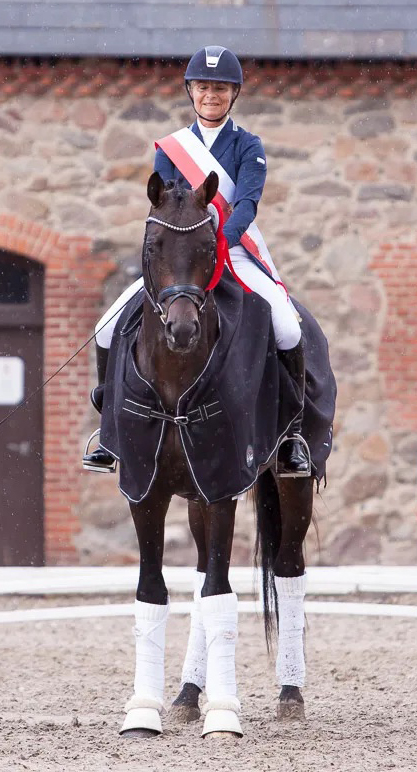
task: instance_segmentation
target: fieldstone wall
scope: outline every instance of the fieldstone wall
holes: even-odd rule
[[[237,122],[263,139],[268,159],[268,178],[257,220],[287,286],[316,316],[327,335],[339,390],[333,452],[328,467],[328,487],[315,498],[320,546],[313,528],[308,540],[308,562],[327,564],[374,562],[411,564],[417,559],[416,522],[417,444],[417,322],[414,303],[417,286],[417,241],[415,236],[417,155],[417,97],[400,83],[388,83],[382,95],[369,88],[364,96],[357,84],[362,74],[351,70],[350,80],[338,89],[306,88],[306,75],[301,90],[293,79],[282,97],[270,78],[263,88],[252,88],[241,95],[233,115]],[[146,184],[153,167],[153,141],[193,120],[188,99],[174,89],[156,93],[149,86],[111,94],[111,87],[97,95],[44,92],[37,95],[22,92],[9,95],[0,108],[0,209],[57,231],[92,238],[94,249],[115,259],[118,268],[103,287],[103,310],[137,274],[147,211]],[[80,473],[79,532],[72,537],[82,563],[137,562],[136,538],[128,509],[112,477]],[[187,529],[185,507],[178,501],[168,515],[166,562],[176,565],[194,561],[194,549]],[[253,549],[253,517],[249,503],[240,503],[233,560],[240,564],[250,562]],[[85,435],[98,424],[86,396]],[[93,353],[91,349],[91,383],[94,379]],[[83,451],[84,436],[79,439],[79,453]]]

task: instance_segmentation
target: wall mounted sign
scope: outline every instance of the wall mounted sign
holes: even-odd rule
[[[0,405],[17,405],[24,399],[24,362],[20,357],[12,356],[0,356]]]

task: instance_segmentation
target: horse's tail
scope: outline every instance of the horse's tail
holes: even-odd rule
[[[279,509],[279,498],[277,486],[272,472],[268,468],[258,479],[254,487],[254,497],[257,526],[255,553],[255,565],[262,570],[264,617],[265,634],[268,652],[270,649],[275,618],[278,622],[278,602],[274,576],[274,565],[278,552],[281,536]]]

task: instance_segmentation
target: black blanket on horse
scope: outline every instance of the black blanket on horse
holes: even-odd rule
[[[196,491],[209,503],[239,494],[250,488],[256,480],[260,466],[274,455],[279,441],[298,409],[291,380],[278,358],[268,303],[255,293],[247,294],[226,274],[214,291],[219,320],[219,335],[205,368],[196,381],[179,399],[175,416],[182,443]],[[108,362],[101,427],[100,445],[120,460],[120,489],[130,501],[139,502],[147,495],[156,476],[159,455],[168,421],[152,416],[152,412],[164,413],[165,409],[156,391],[139,373],[133,356],[142,314],[143,292],[129,300],[115,328]],[[320,481],[325,472],[325,462],[330,453],[336,389],[329,361],[327,342],[319,326],[308,311],[293,301],[301,316],[306,354],[306,401],[304,415],[303,434],[309,445],[314,476]],[[279,397],[285,391],[285,400]]]

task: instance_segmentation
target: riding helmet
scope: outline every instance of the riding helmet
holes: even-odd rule
[[[197,51],[192,57],[189,62],[184,76],[187,84],[192,80],[197,80],[218,81],[232,83],[242,86],[243,80],[243,75],[241,66],[235,54],[228,49],[220,46],[208,46]]]

